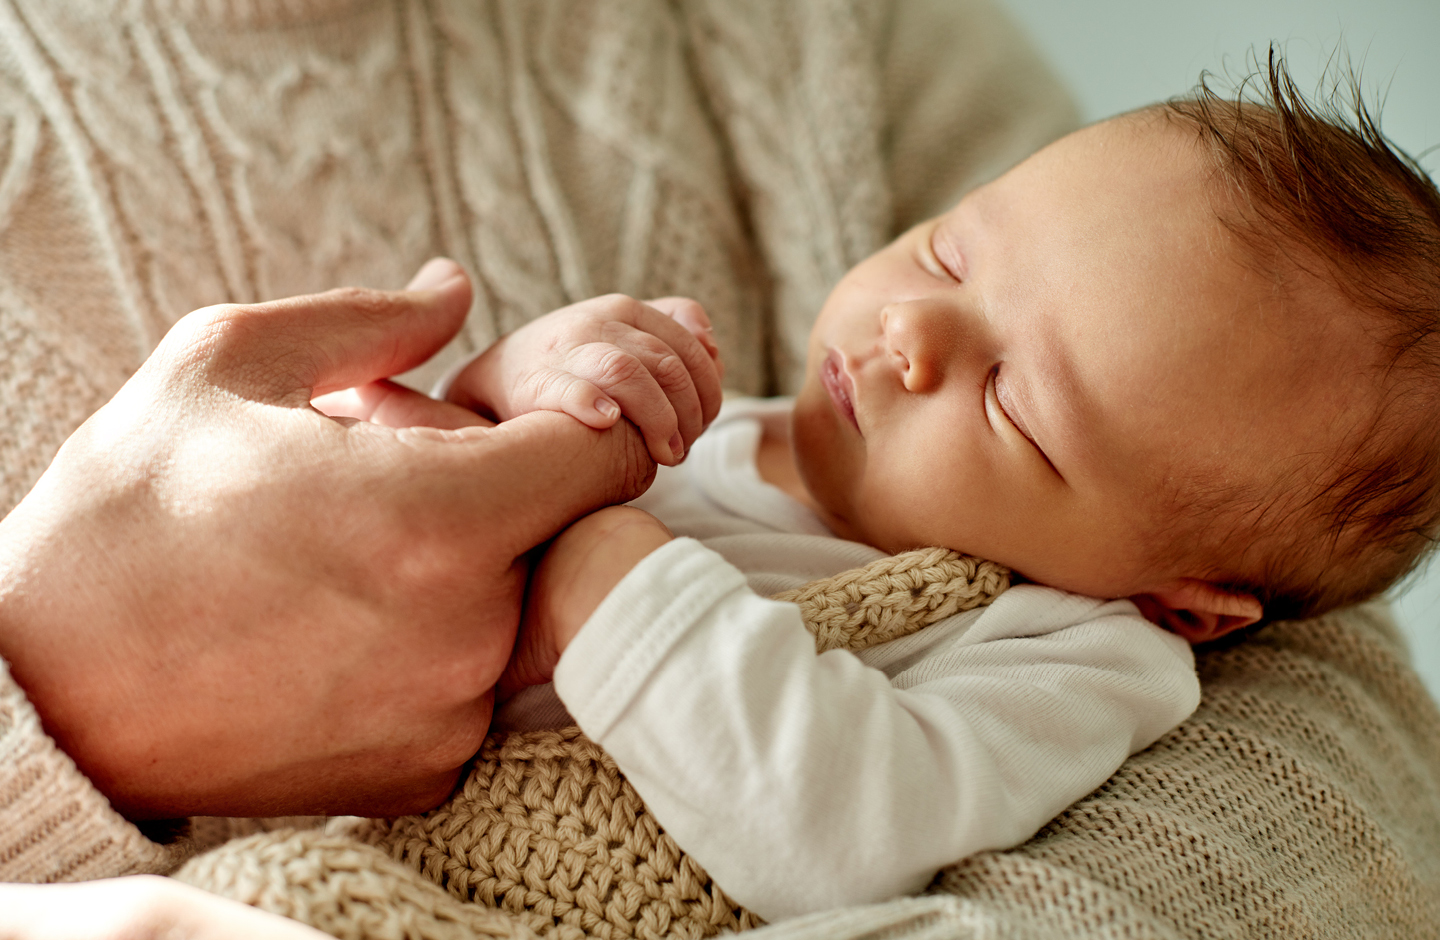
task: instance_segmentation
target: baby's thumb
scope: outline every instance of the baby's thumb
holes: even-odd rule
[[[700,341],[712,358],[718,361],[719,351],[711,322],[702,305],[690,298],[673,296],[647,300],[646,304],[665,314],[685,328]]]

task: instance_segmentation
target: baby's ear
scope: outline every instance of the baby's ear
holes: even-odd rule
[[[1261,602],[1250,594],[1227,591],[1203,580],[1191,578],[1181,578],[1155,591],[1130,597],[1146,618],[1180,636],[1192,644],[1205,643],[1257,622],[1263,614]]]

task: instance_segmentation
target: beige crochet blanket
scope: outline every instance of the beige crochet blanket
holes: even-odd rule
[[[202,305],[292,294],[347,283],[398,286],[430,254],[451,254],[475,275],[478,295],[466,330],[427,373],[528,318],[593,292],[692,293],[712,312],[735,386],[753,392],[790,387],[808,320],[837,276],[899,229],[947,205],[964,189],[1066,129],[1073,116],[1052,78],[987,0],[0,0],[0,512],[15,505],[74,427],[113,393],[180,314]],[[1366,610],[1266,630],[1242,646],[1201,655],[1206,700],[1198,713],[1019,850],[975,856],[945,873],[934,895],[760,928],[754,937],[1425,937],[1440,934],[1440,722],[1381,612]],[[191,843],[153,841],[118,816],[45,736],[21,690],[0,670],[0,879],[45,881],[174,869]],[[485,935],[476,914],[405,866],[369,855],[350,865],[360,891],[401,892],[435,908],[451,937]],[[403,923],[385,922],[373,936],[404,936]],[[259,826],[207,821],[211,833]]]
[[[389,925],[403,924],[415,938],[440,938],[457,921],[499,936],[529,937],[531,931],[562,940],[674,937],[689,940],[753,928],[764,922],[732,901],[660,826],[610,757],[576,727],[560,731],[491,734],[451,800],[429,813],[390,820],[335,820],[325,833],[283,830],[228,843],[188,863],[175,877],[201,888],[265,907],[341,936],[379,937]],[[819,652],[842,648],[858,650],[896,639],[963,611],[986,605],[1010,585],[1009,571],[995,564],[935,548],[895,555],[776,596],[797,605]],[[427,880],[447,890],[459,903],[423,886]]]
[[[1416,938],[1440,936],[1440,714],[1409,667],[1397,631],[1379,608],[1363,608],[1308,622],[1273,625],[1244,643],[1199,655],[1205,698],[1197,713],[1015,851],[979,853],[940,872],[926,897],[833,912],[758,929],[754,940],[902,937],[986,940],[993,938]],[[616,778],[614,767],[595,745],[573,747],[565,734],[541,733],[489,741],[463,791],[431,817],[253,836],[194,859],[177,877],[347,937],[525,937],[561,909],[552,886],[491,862],[506,853],[478,837],[476,807],[488,808],[493,833],[564,801],[553,789],[527,795],[504,784],[507,771],[591,789],[590,777]],[[618,785],[591,834],[629,857],[630,868],[611,866],[633,892],[600,893],[607,903],[546,933],[557,937],[699,937],[752,923],[692,864],[687,867],[648,816],[636,827],[628,818],[644,811],[633,791]],[[528,889],[542,918],[515,916]],[[505,911],[494,907],[497,889],[514,893]],[[564,868],[553,859],[531,871]]]
[[[1440,717],[1404,658],[1396,631],[1378,609],[1360,609],[1310,622],[1274,625],[1239,646],[1200,654],[1205,699],[1197,713],[1017,850],[978,854],[940,872],[928,897],[833,912],[758,930],[755,939],[871,937],[1223,938],[1432,937],[1440,926]],[[332,823],[328,831],[283,831],[237,840],[187,863],[177,877],[345,937],[529,937],[533,927],[557,938],[698,937],[754,925],[659,829],[602,751],[571,731],[492,737],[460,792],[435,813],[383,823]]]

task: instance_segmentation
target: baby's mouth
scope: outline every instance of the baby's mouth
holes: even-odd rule
[[[831,349],[819,370],[820,379],[836,411],[843,417],[859,432],[859,428],[854,409],[854,385],[844,366],[839,351]]]

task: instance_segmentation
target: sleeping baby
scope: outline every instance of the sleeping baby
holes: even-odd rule
[[[447,397],[500,421],[536,407],[561,410],[598,429],[628,417],[663,467],[645,497],[579,520],[554,541],[532,578],[525,620],[503,685],[497,728],[530,729],[576,723],[611,754],[659,821],[734,899],[768,920],[920,891],[941,867],[977,851],[1016,846],[1187,717],[1200,701],[1191,647],[1274,618],[1307,617],[1378,594],[1407,571],[1430,543],[1439,513],[1440,193],[1371,127],[1319,118],[1275,67],[1265,101],[1227,102],[1207,92],[1103,122],[1062,139],[856,266],[836,285],[811,331],[805,385],[793,400],[732,399],[720,406],[721,365],[702,310],[693,301],[602,298],[556,312],[504,338],[458,371]],[[1010,566],[1020,581],[992,604],[863,651],[817,652],[796,607],[767,597],[895,552],[938,545]]]

